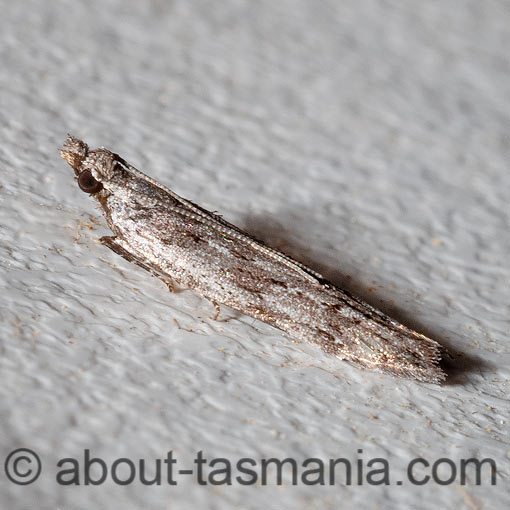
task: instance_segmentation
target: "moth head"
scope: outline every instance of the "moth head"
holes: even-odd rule
[[[62,149],[59,151],[62,158],[64,158],[68,164],[72,167],[77,175],[78,175],[82,163],[88,154],[88,146],[82,141],[70,135],[69,134],[67,139],[63,145]]]
[[[117,176],[124,171],[117,163],[118,156],[105,149],[101,149],[89,150],[88,146],[82,141],[69,135],[61,150],[60,154],[74,170],[77,182],[81,190],[92,195],[101,192]]]

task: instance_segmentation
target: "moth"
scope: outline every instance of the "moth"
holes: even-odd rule
[[[127,260],[137,264],[162,280],[172,290],[176,285],[191,289],[211,301],[219,312],[219,305],[225,305],[280,329],[291,338],[319,345],[325,352],[361,367],[429,383],[439,383],[446,377],[440,366],[441,348],[438,343],[412,330],[329,282],[314,270],[256,239],[219,216],[180,196],[135,168],[118,155],[104,148],[90,150],[86,143],[69,135],[59,153],[74,170],[79,188],[95,199],[114,235],[100,238],[103,244]]]

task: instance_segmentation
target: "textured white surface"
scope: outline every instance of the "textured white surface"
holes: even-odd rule
[[[13,448],[28,447],[39,453],[44,468],[34,485],[17,486],[0,476],[1,508],[272,508],[383,508],[506,508],[509,498],[509,263],[510,57],[510,3],[503,1],[239,1],[37,1],[1,2],[1,251],[1,461]],[[163,284],[95,242],[108,231],[89,198],[77,188],[68,165],[56,153],[68,130],[93,146],[106,145],[178,193],[212,210],[323,272],[325,276],[448,347],[455,354],[448,385],[435,387],[361,371],[322,354],[316,347],[292,343],[271,327],[223,310],[228,322],[213,321],[214,307],[187,291],[171,295]],[[184,476],[177,486],[145,487],[140,484],[62,487],[55,483],[56,461],[64,456],[82,457],[85,447],[108,462],[120,457],[156,459],[173,450],[182,469],[190,466],[198,449],[210,457],[265,457],[388,458],[392,485],[376,487],[239,486],[199,486]],[[498,464],[497,486],[453,485],[397,486],[411,457],[441,458],[492,457]]]

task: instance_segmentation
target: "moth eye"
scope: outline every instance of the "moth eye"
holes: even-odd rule
[[[78,179],[78,184],[81,190],[90,194],[95,194],[103,189],[102,183],[95,179],[92,174],[89,170],[84,170],[79,174]]]

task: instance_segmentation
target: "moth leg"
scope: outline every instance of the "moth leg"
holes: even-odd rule
[[[176,289],[172,280],[168,276],[163,274],[155,269],[143,259],[133,254],[122,246],[116,236],[104,236],[99,239],[102,244],[103,244],[122,257],[129,262],[132,262],[144,269],[165,283],[170,291],[170,292],[174,292]]]
[[[212,320],[219,322],[226,323],[230,322],[234,317],[227,317],[220,320],[219,318],[221,311],[220,304],[214,300],[210,300],[211,304],[212,303],[215,308],[216,312]],[[242,313],[238,313],[234,310],[231,311],[236,312],[236,313],[235,317],[239,317],[243,315]]]
[[[221,312],[221,310],[220,306],[216,301],[212,301],[212,303],[214,306],[216,311],[215,315],[213,319],[215,321],[217,321]]]

